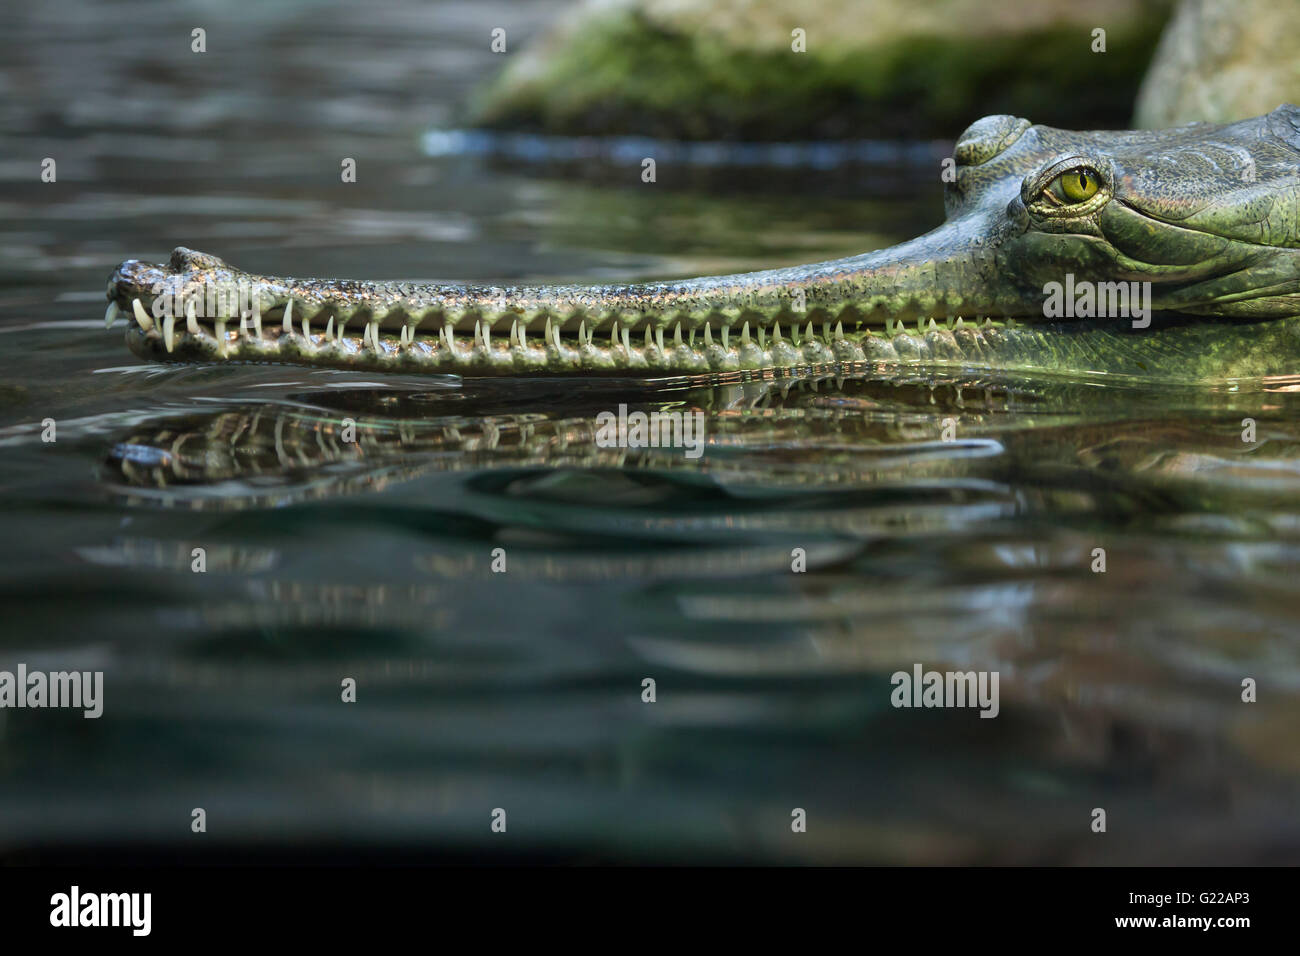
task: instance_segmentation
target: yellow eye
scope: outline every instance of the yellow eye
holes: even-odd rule
[[[1100,178],[1094,170],[1084,167],[1080,167],[1061,174],[1048,186],[1048,190],[1059,200],[1067,204],[1081,203],[1094,196],[1100,187]]]

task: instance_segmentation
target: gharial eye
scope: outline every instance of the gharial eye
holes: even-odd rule
[[[1096,194],[1101,184],[1100,175],[1094,170],[1087,167],[1080,167],[1066,171],[1056,178],[1044,189],[1044,196],[1060,204],[1066,205],[1084,202]]]

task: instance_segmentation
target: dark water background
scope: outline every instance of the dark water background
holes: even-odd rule
[[[557,3],[49,3],[8,11],[0,45],[0,498],[2,505],[0,668],[104,670],[106,714],[0,710],[0,859],[45,859],[95,845],[187,854],[220,847],[402,850],[419,858],[801,862],[1272,863],[1298,860],[1300,432],[1293,384],[1215,391],[888,373],[779,385],[468,382],[276,368],[143,366],[102,323],[104,280],[122,258],[162,259],[180,243],[263,273],[502,280],[644,278],[791,264],[866,250],[919,233],[942,218],[935,168],[694,170],[661,164],[658,184],[641,184],[638,164],[512,165],[477,156],[422,156],[421,133],[455,126],[466,94],[502,63],[487,47],[493,26],[521,45],[557,10]],[[708,446],[696,461],[675,450],[602,450],[591,441],[595,415],[620,403],[705,411]],[[889,674],[914,665],[1001,673],[1001,716],[891,708]],[[341,678],[358,680],[358,703],[339,702]],[[190,833],[192,807],[208,811],[208,834]],[[358,183],[340,183],[341,158],[357,159]],[[1259,681],[1259,703],[1240,702],[1243,677]],[[190,53],[192,27],[207,29],[207,54]],[[1090,832],[1092,808],[1108,810],[1108,833]],[[341,418],[358,421],[358,442],[339,441]],[[57,159],[57,183],[38,181],[45,156]],[[1257,419],[1258,443],[1241,442],[1242,418]],[[495,807],[508,811],[507,834],[488,830]],[[808,811],[808,832],[791,833],[793,807]],[[192,548],[206,549],[207,572],[191,572]],[[807,552],[807,573],[790,572],[793,548]],[[657,680],[657,703],[641,702],[644,677]],[[492,549],[506,549],[507,572],[490,571]],[[940,442],[943,419],[955,419],[958,441]],[[42,420],[56,420],[57,442],[41,442]],[[1108,554],[1105,574],[1089,570],[1096,547]]]

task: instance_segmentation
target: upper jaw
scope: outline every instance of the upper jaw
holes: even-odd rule
[[[234,269],[222,276],[209,270],[196,270],[178,262],[175,252],[169,264],[158,264],[135,260],[126,260],[111,274],[107,287],[110,315],[114,306],[122,312],[135,317],[142,327],[149,323],[140,320],[140,311],[156,323],[161,323],[169,314],[184,320],[188,303],[193,302],[200,317],[208,320],[241,318],[237,311],[211,309],[214,299],[207,292],[214,282],[237,279]]]
[[[133,300],[140,299],[147,309],[151,306],[156,295],[162,291],[162,286],[167,282],[171,275],[165,267],[137,260],[127,260],[120,265],[108,279],[107,298],[124,310],[129,310]]]

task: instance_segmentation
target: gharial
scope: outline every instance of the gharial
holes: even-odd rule
[[[617,375],[640,378],[745,372],[782,375],[854,362],[1123,376],[1197,384],[1300,374],[1300,108],[1285,104],[1267,115],[1226,125],[1196,124],[1160,131],[1071,132],[1004,115],[984,117],[957,140],[945,192],[946,222],[926,235],[887,249],[815,264],[743,274],[626,285],[559,285],[510,287],[265,277],[243,272],[212,256],[177,247],[166,266],[126,260],[108,281],[108,322],[126,311],[128,347],[145,358],[190,362],[285,362],[325,367],[492,376]],[[1063,312],[1047,307],[1051,288],[1095,290],[1090,307]],[[1130,314],[1148,294],[1151,313],[1139,321]]]

